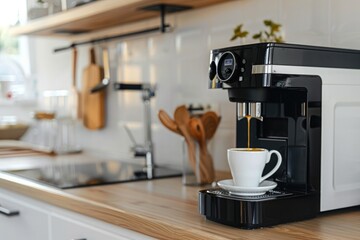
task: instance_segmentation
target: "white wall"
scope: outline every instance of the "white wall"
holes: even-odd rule
[[[157,163],[181,163],[181,139],[160,125],[156,115],[160,108],[172,113],[176,106],[185,103],[213,103],[222,116],[221,125],[211,145],[217,169],[228,169],[226,159],[226,149],[235,145],[235,105],[227,101],[227,92],[220,90],[208,90],[206,85],[208,73],[209,53],[211,49],[237,44],[229,41],[234,27],[241,23],[253,34],[263,28],[262,21],[268,19],[281,23],[286,42],[326,46],[360,49],[360,19],[358,15],[360,8],[360,1],[354,0],[239,0],[198,10],[187,11],[167,18],[176,26],[174,32],[161,35],[151,35],[109,43],[111,57],[112,79],[125,82],[149,82],[158,85],[156,96],[152,101],[154,138]],[[122,126],[125,122],[133,131],[138,141],[142,142],[142,106],[140,93],[118,92],[109,89],[107,99],[107,124],[105,129],[98,131],[89,131],[80,126],[79,133],[84,149],[106,156],[114,156],[122,158],[128,156],[131,144]],[[63,41],[44,39],[37,39],[33,47],[36,54],[34,61],[39,91],[53,89],[69,89],[71,85],[71,51],[53,54],[52,49],[69,44]],[[88,46],[79,48],[79,63],[78,78],[80,81],[82,70],[88,62]]]

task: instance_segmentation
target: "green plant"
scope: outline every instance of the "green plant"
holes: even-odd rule
[[[248,31],[244,31],[242,30],[243,24],[238,25],[234,30],[234,33],[231,39],[230,40],[232,41],[238,38],[242,39],[248,37],[246,36],[250,33]]]
[[[276,42],[280,43],[285,41],[281,35],[281,32],[280,27],[281,29],[281,24],[276,23],[271,20],[264,20],[263,22],[265,26],[268,29],[259,32],[259,33],[253,35],[252,38],[261,42]],[[234,28],[234,33],[231,39],[230,38],[231,41],[235,40],[239,37],[243,41],[247,36],[249,32],[244,30],[242,30],[243,26],[243,24],[241,24]]]

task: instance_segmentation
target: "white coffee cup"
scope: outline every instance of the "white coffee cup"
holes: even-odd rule
[[[228,161],[233,179],[234,185],[244,187],[258,187],[261,182],[268,178],[276,172],[280,166],[282,161],[281,155],[278,151],[274,150],[268,151],[267,149],[257,148],[232,148],[227,150],[227,155]],[[266,164],[269,162],[272,154],[277,154],[277,163],[273,169],[268,173],[264,176],[262,176],[262,173]]]

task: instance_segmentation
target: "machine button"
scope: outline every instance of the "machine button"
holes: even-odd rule
[[[212,80],[213,80],[216,75],[216,65],[214,61],[212,61],[209,67],[209,79]]]

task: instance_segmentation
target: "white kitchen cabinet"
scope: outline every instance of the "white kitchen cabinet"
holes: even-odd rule
[[[140,240],[153,239],[151,237],[92,218],[57,207],[48,204],[4,189],[0,189],[0,206],[6,209],[18,210],[20,215],[8,216],[0,213],[0,240],[115,240],[142,239]]]
[[[51,240],[119,240],[140,239],[142,240],[153,239],[148,236],[123,228],[110,224],[104,222],[99,220],[75,213],[67,210],[57,208],[56,212],[52,213],[51,218]]]
[[[9,209],[19,211],[19,215],[7,216],[0,213],[0,239],[5,240],[49,240],[49,223],[50,217],[45,208],[39,208],[38,204],[34,204],[34,201],[12,194],[10,192],[0,189],[0,204],[4,209]]]
[[[110,240],[122,240],[129,239],[124,237],[120,236],[107,232],[102,229],[77,221],[61,216],[52,216],[51,223],[52,221],[51,240]]]

